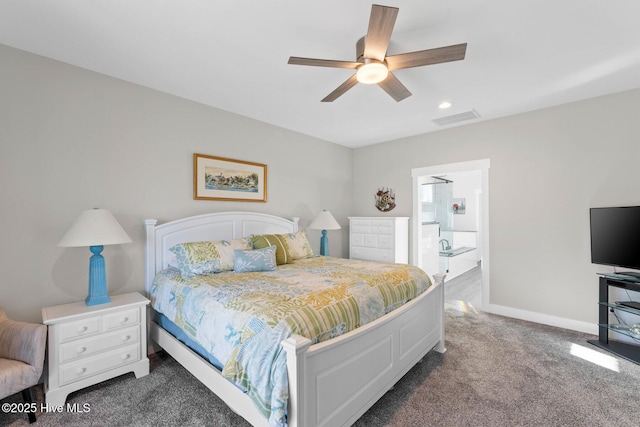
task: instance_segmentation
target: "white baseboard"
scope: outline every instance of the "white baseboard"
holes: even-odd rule
[[[482,307],[483,311],[494,314],[547,325],[576,331],[594,335],[598,335],[598,326],[595,324],[538,313],[494,304],[491,304],[487,307]]]

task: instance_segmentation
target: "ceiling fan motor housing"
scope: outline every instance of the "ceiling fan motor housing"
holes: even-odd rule
[[[388,77],[388,69],[385,62],[372,59],[364,58],[363,61],[364,63],[360,66],[357,69],[356,75],[359,82],[365,84],[373,84],[378,83],[384,80]]]
[[[364,36],[358,40],[356,44],[356,61],[359,62],[364,62],[364,53],[366,40],[366,36]]]

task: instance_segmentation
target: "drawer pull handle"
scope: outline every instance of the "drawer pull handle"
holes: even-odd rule
[[[78,375],[83,375],[85,372],[86,374],[87,368],[83,367],[80,368],[78,368],[76,372],[77,372]]]
[[[88,326],[85,325],[83,326],[78,327],[77,331],[79,332],[77,333],[82,333],[87,331],[88,330]]]
[[[121,356],[122,360],[126,360],[130,358],[131,357],[130,354],[124,354]]]
[[[130,320],[129,319],[129,318],[125,316],[125,318],[124,316],[121,320],[121,323],[125,323]]]
[[[78,347],[77,349],[77,353],[84,353],[87,349],[87,348],[83,346],[84,347]]]
[[[129,335],[125,335],[122,337],[122,341],[126,341],[130,340],[131,336]]]

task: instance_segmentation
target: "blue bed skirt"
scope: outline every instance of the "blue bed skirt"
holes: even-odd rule
[[[155,321],[158,325],[164,329],[195,352],[214,366],[219,370],[222,370],[223,366],[217,359],[200,345],[194,341],[174,323],[161,313],[156,312]]]

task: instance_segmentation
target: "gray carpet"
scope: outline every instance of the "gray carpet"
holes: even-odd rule
[[[451,300],[446,303],[446,342],[447,352],[443,355],[431,352],[402,379],[357,422],[357,426],[640,426],[640,366],[619,358],[613,358],[619,373],[572,355],[572,348],[611,358],[610,354],[585,343],[593,336],[479,312],[466,302]],[[67,402],[88,405],[89,413],[38,413],[37,426],[248,426],[246,422],[227,408],[221,401],[165,353],[152,358],[152,374],[140,379],[128,374],[72,394]],[[26,416],[0,413],[0,426],[28,426]],[[20,401],[19,394],[1,402]]]

